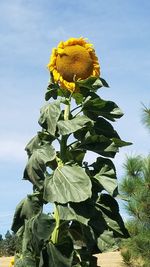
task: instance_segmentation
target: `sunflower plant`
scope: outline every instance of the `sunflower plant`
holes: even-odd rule
[[[111,123],[120,118],[123,114],[119,107],[112,101],[103,100],[97,93],[98,89],[108,86],[107,82],[100,77],[100,65],[92,45],[82,38],[72,38],[64,42],[60,42],[57,48],[53,49],[48,66],[50,73],[50,79],[45,96],[47,103],[40,111],[39,125],[42,129],[30,140],[25,149],[29,158],[25,167],[23,178],[33,183],[33,193],[26,197],[17,205],[11,229],[16,233],[17,241],[17,248],[15,258],[15,267],[76,267],[97,266],[97,260],[94,254],[117,248],[118,240],[129,236],[119,212],[119,208],[115,198],[118,194],[117,185],[116,169],[111,159],[114,158],[120,147],[131,144],[121,139]],[[43,212],[43,207],[50,203],[54,206],[53,212],[47,214]]]

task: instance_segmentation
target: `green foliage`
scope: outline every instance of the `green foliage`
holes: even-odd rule
[[[48,202],[55,203],[55,202],[63,204],[70,202],[78,202],[86,200],[86,199],[91,197],[91,187],[92,187],[90,178],[88,176],[83,168],[77,165],[71,165],[73,166],[66,165],[63,166],[57,167],[53,174],[47,176],[45,180],[43,198]]]
[[[33,185],[33,194],[28,196],[19,203],[16,209],[12,226],[12,230],[16,233],[17,243],[15,262],[15,267],[74,267],[97,266],[97,262],[93,254],[117,248],[118,238],[124,238],[128,237],[128,233],[120,216],[117,202],[114,198],[118,193],[116,172],[114,164],[109,158],[113,158],[122,146],[129,145],[130,143],[123,141],[119,136],[109,121],[114,121],[123,115],[120,109],[114,102],[101,99],[96,93],[97,89],[103,86],[108,87],[107,83],[104,79],[92,77],[83,81],[76,82],[81,91],[71,94],[61,88],[56,84],[51,81],[47,89],[45,98],[51,101],[41,109],[39,123],[42,129],[26,146],[28,161],[25,168],[23,178],[29,180]],[[55,209],[53,214],[47,215],[42,212],[43,205],[47,203],[54,203]],[[84,161],[88,151],[97,152],[97,158],[91,163]],[[72,108],[72,99],[76,102],[77,106]]]
[[[147,128],[148,129],[150,130],[150,107],[145,107],[147,106],[143,105],[142,114],[142,121],[143,123]]]
[[[126,263],[130,264],[132,266],[145,267],[149,267],[150,257],[150,206],[150,156],[144,157],[138,156],[134,156],[136,157],[131,157],[127,158],[125,165],[125,176],[122,182],[121,189],[123,194],[124,194],[129,198],[126,204],[126,208],[131,218],[126,225],[128,230],[130,234],[130,238],[122,243],[122,254]]]
[[[5,236],[4,240],[1,234],[0,237],[0,256],[10,256],[14,255],[16,247],[15,240],[16,242],[16,238],[14,234],[15,233],[10,233],[10,231],[8,230],[5,235]]]

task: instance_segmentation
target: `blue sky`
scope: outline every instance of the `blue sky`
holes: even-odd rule
[[[27,159],[24,148],[27,143],[36,133],[39,129],[38,121],[40,108],[44,103],[44,96],[49,77],[49,74],[46,68],[52,48],[56,46],[62,40],[66,40],[71,37],[78,37],[82,36],[88,38],[93,43],[101,65],[101,75],[109,83],[110,88],[99,91],[101,97],[115,101],[123,111],[125,115],[113,125],[124,140],[133,142],[132,146],[121,149],[114,162],[115,162],[118,174],[120,180],[123,173],[122,165],[126,154],[141,154],[146,155],[149,151],[149,132],[141,125],[141,102],[148,106],[150,103],[150,55],[149,51],[150,37],[150,2],[147,0],[139,1],[141,0],[104,0],[95,0],[91,1],[83,0],[70,1],[60,0],[0,0],[0,58],[1,62],[0,67],[0,109],[1,119],[0,142],[0,183],[1,187],[0,200],[0,233],[4,234],[10,227],[14,210],[18,202],[28,193],[32,192],[32,187],[30,183],[26,181],[22,181],[22,175]],[[122,215],[125,216],[123,208],[121,209]]]

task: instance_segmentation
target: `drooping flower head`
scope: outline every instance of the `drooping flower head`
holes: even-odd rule
[[[100,74],[100,66],[92,44],[88,43],[85,39],[81,37],[82,38],[71,38],[64,42],[60,42],[57,47],[52,50],[52,52],[48,66],[49,71],[52,73],[55,82],[59,83],[61,87],[73,92],[76,90],[75,85],[75,81],[79,80],[83,80],[88,78],[92,76],[94,76],[98,77]]]

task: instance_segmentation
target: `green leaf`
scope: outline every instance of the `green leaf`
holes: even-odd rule
[[[96,162],[92,164],[93,168],[96,173],[94,176],[94,178],[98,180],[99,182],[108,193],[112,195],[116,192],[117,186],[118,185],[117,183],[116,172],[115,167],[111,160],[99,157],[98,157]]]
[[[33,257],[32,255],[28,256],[24,256],[23,259],[23,267],[27,267],[25,266],[32,267],[36,267],[37,266],[37,262],[36,261]]]
[[[92,91],[96,91],[99,88],[104,87],[102,86],[109,87],[107,83],[104,79],[95,77],[93,76],[94,77],[90,77],[84,80],[82,80],[76,81],[76,85],[80,88],[83,88],[88,89]]]
[[[108,230],[105,230],[100,236],[97,240],[97,244],[99,248],[101,251],[102,252],[110,251],[118,249],[118,247],[115,240],[113,236],[113,232]]]
[[[50,216],[46,214],[42,213],[41,213],[36,216],[35,217],[32,224],[32,231],[33,239],[34,239],[36,244],[40,244],[38,245],[40,246],[42,242],[42,244],[50,239],[50,235],[51,235],[55,227],[55,220]]]
[[[45,178],[46,165],[51,162],[55,159],[56,155],[55,149],[48,143],[44,143],[41,147],[35,150],[29,159],[25,169],[23,178],[32,182],[37,188],[41,190],[43,187],[43,182]]]
[[[85,138],[86,140],[86,137],[96,135],[103,136],[112,140],[112,138],[120,138],[116,131],[114,129],[112,125],[105,119],[101,117],[97,117],[94,123],[91,128],[90,125],[88,125],[85,127],[80,129],[74,133],[74,137],[82,142],[83,140],[83,143]]]
[[[73,93],[72,97],[74,98],[77,105],[81,104],[83,101],[84,97],[82,93]]]
[[[83,149],[92,151],[97,153],[103,156],[109,157],[113,158],[118,151],[118,147],[109,139],[102,135],[90,135],[86,137],[82,140],[81,144],[79,144],[78,148],[83,148]]]
[[[60,100],[57,100],[52,103],[48,104],[41,108],[41,114],[39,120],[39,124],[45,129],[53,136],[55,135],[56,130],[57,122],[61,113],[60,104]]]
[[[26,151],[29,157],[31,156],[34,151],[35,150],[39,148],[40,147],[40,143],[41,141],[38,135],[37,135],[33,137],[28,143],[25,148]]]
[[[107,194],[101,194],[98,201],[97,202],[97,208],[99,208],[103,214],[106,222],[107,222],[108,228],[112,231],[113,231],[115,237],[121,237],[125,238],[130,236],[129,235],[127,229],[126,229],[123,221],[122,218],[119,213],[119,206],[116,200],[111,196]]]
[[[16,233],[21,226],[25,224],[24,223],[25,219],[29,219],[31,218],[40,212],[42,208],[42,203],[40,197],[41,196],[37,194],[39,193],[35,193],[31,195],[29,195],[20,202],[17,206],[15,211],[12,225],[11,229]]]
[[[102,84],[102,86],[107,87],[109,87],[108,83],[107,83],[105,79],[104,81],[104,79],[100,77],[100,80]]]
[[[100,236],[108,227],[107,228],[107,224],[102,213],[102,212],[95,208],[93,216],[91,217],[89,222],[88,224],[92,229],[96,237]]]
[[[73,148],[68,151],[67,152],[68,161],[72,162],[72,160],[74,164],[76,163],[80,166],[82,166],[82,164],[86,151],[87,150],[81,149],[75,149]]]
[[[96,133],[94,134],[102,135],[108,138],[119,138],[119,137],[118,133],[114,130],[113,126],[105,119],[101,117],[98,117],[95,122],[94,127],[91,129]]]
[[[84,247],[82,248],[77,250],[76,253],[76,258],[74,262],[77,264],[74,265],[73,263],[73,267],[98,267],[97,264],[97,257],[93,256],[90,252],[89,250]]]
[[[34,248],[32,242],[32,224],[34,217],[33,217],[30,219],[25,221],[25,228],[23,238],[22,246],[22,250],[23,258],[28,256],[29,258],[32,257],[33,257],[33,260],[35,260],[35,255],[37,255],[36,250],[34,253]]]
[[[116,121],[114,120],[123,116],[123,114],[119,107],[113,102],[111,101],[107,101],[97,97],[98,98],[92,99],[87,99],[83,104],[83,108],[82,108],[85,115],[87,115],[89,118],[94,119],[98,117],[98,116],[102,116],[112,121]]]
[[[81,257],[80,251],[78,250],[83,248],[87,253],[88,250],[88,257],[91,253],[94,254],[95,254],[99,252],[96,242],[94,233],[91,227],[78,222],[79,221],[74,221],[70,224],[69,231],[72,237],[74,243],[74,247]]]
[[[47,90],[45,96],[45,100],[48,101],[52,96],[53,99],[57,99],[57,90],[59,89],[59,85],[56,83],[50,82],[47,88]]]
[[[113,143],[118,147],[124,147],[125,146],[132,145],[132,143],[131,142],[127,142],[117,138],[112,138]]]
[[[48,262],[48,263],[47,267],[70,267],[72,266],[73,254],[71,253],[72,254],[68,257],[67,257],[60,252],[57,247],[53,245],[53,244],[49,242],[47,246]]]
[[[38,134],[39,140],[40,138],[41,143],[45,142],[49,142],[50,145],[55,139],[55,136],[53,136],[45,130],[41,131],[39,131]]]
[[[48,242],[53,231],[55,226],[54,219],[47,215],[42,213],[41,213],[34,217],[33,217],[25,222],[25,230],[23,236],[22,250],[23,256],[23,262],[27,264],[24,266],[28,266],[28,260],[30,263],[30,259],[33,259],[33,262],[35,262],[35,266],[39,266],[39,259],[40,253],[42,249],[47,243]]]
[[[77,221],[83,224],[88,225],[89,218],[83,216],[82,212],[81,215],[76,213],[76,211],[69,205],[67,206],[59,205],[57,206],[58,208],[59,215],[61,220],[70,221]],[[83,211],[84,213],[84,210]]]
[[[87,123],[91,123],[91,125],[93,121],[86,116],[84,115],[78,115],[78,116],[70,120],[65,121],[63,120],[58,121],[57,125],[59,130],[59,132],[61,135],[65,135],[76,132],[78,130],[82,128],[86,127]]]
[[[66,203],[71,201],[74,202],[78,202],[83,201],[90,197],[91,195],[91,182],[89,177],[86,173],[82,167],[73,165],[74,166],[72,166],[65,165],[61,167],[57,167],[53,174],[46,177],[44,188],[44,199],[49,202]]]

